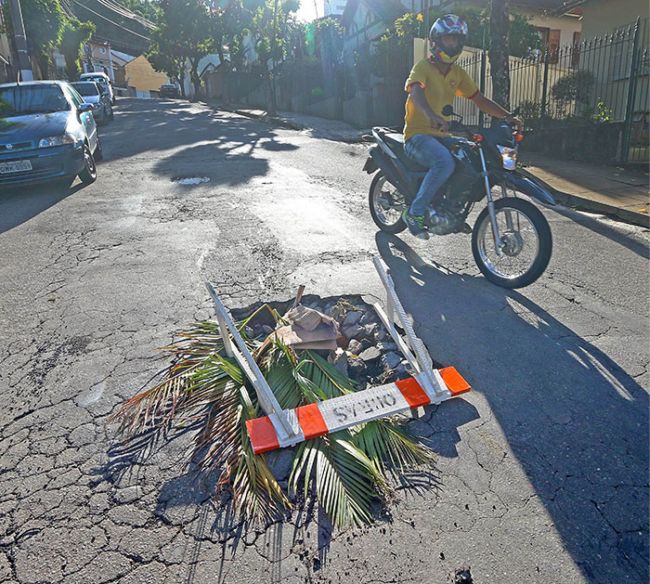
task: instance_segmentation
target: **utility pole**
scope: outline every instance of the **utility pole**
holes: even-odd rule
[[[33,76],[29,54],[27,46],[27,42],[20,3],[20,0],[10,0],[11,6],[11,11],[12,23],[14,34],[14,41],[17,53],[19,69],[20,69],[20,80],[25,81],[29,81],[33,80]]]
[[[278,12],[278,0],[274,0],[273,23],[273,33],[271,45],[271,55],[270,62],[271,66],[270,77],[271,101],[270,107],[267,113],[270,115],[277,115],[277,109],[276,81],[275,76],[275,56],[277,45],[277,32],[278,24],[277,26]]]

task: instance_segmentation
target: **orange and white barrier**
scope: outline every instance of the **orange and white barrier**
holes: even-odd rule
[[[430,396],[415,377],[404,379],[391,383],[289,410],[284,410],[284,415],[294,421],[296,433],[306,440],[342,430],[358,424],[404,412],[455,397],[470,390],[470,386],[453,366],[438,371],[444,384],[445,396]],[[254,452],[257,454],[293,445],[296,440],[285,440],[283,431],[275,415],[271,415],[249,420],[246,424]]]
[[[220,331],[226,354],[234,358],[255,389],[260,406],[267,415],[245,422],[255,454],[280,448],[292,446],[305,440],[335,432],[376,419],[389,416],[410,410],[412,416],[418,417],[425,405],[440,403],[470,390],[470,386],[454,368],[434,369],[431,358],[425,345],[415,334],[412,323],[397,295],[394,284],[379,257],[374,257],[373,261],[387,293],[386,311],[377,302],[374,306],[378,316],[415,373],[414,377],[288,410],[281,407],[240,334],[228,310],[222,303],[211,284],[206,279],[205,284],[214,302]],[[405,331],[406,341],[401,336],[393,323],[396,316]]]

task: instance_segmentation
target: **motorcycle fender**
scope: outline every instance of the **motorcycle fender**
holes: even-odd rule
[[[378,167],[372,156],[369,156],[363,168],[363,171],[369,174],[373,174],[378,168]]]
[[[375,165],[383,173],[387,180],[401,191],[407,197],[412,196],[412,187],[405,181],[401,178],[400,173],[395,167],[395,164],[379,147],[375,146],[370,149],[369,153]]]
[[[548,188],[540,181],[530,174],[524,175],[514,172],[510,172],[503,175],[503,179],[508,185],[514,189],[538,200],[544,204],[553,206],[557,204],[554,197]]]

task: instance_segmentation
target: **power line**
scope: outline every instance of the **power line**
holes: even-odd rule
[[[156,25],[141,15],[133,12],[118,3],[111,0],[94,0],[98,3],[110,10],[124,17],[137,22],[143,26],[152,30],[156,28]]]
[[[80,0],[71,0],[71,1],[92,13],[97,16],[119,28],[129,33],[139,37],[147,41],[150,41],[150,38],[141,34],[135,32],[129,29],[98,13],[79,1]]]

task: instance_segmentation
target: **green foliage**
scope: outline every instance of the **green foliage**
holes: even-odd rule
[[[519,103],[517,107],[519,117],[526,121],[534,120],[539,118],[541,114],[541,107],[540,103],[530,100],[524,100]]]
[[[153,33],[148,56],[156,69],[164,71],[172,77],[182,78],[185,61],[190,63],[190,75],[195,88],[195,98],[199,97],[201,85],[197,64],[200,59],[214,50],[221,50],[221,46],[217,39],[223,38],[223,11],[209,11],[203,0],[160,0],[160,9],[158,21],[159,28]]]
[[[529,18],[518,14],[513,14],[510,21],[509,42],[509,54],[516,57],[528,57],[535,49],[542,49],[542,41],[535,27],[529,24]]]
[[[529,18],[519,14],[511,14],[509,38],[509,53],[516,57],[527,57],[533,49],[541,48],[541,40],[535,28],[529,24]],[[481,11],[474,8],[468,8],[456,7],[453,12],[467,21],[469,32],[465,45],[477,48],[487,48],[489,41],[489,7]],[[394,22],[394,32],[389,33],[410,42],[414,38],[427,38],[429,33],[425,29],[425,19],[422,14],[406,13]],[[436,19],[449,12],[433,8],[430,12],[429,22],[433,23]]]
[[[551,88],[551,94],[555,100],[558,116],[561,117],[565,116],[571,103],[574,102],[583,114],[588,110],[595,81],[594,74],[587,70],[576,70],[560,78]]]
[[[66,65],[66,73],[68,80],[76,80],[79,76],[81,69],[80,61],[83,44],[91,37],[95,30],[95,25],[90,22],[81,22],[76,19],[68,19],[65,25],[61,36],[60,49],[65,59]]]
[[[21,7],[26,36],[30,50],[38,62],[42,78],[47,77],[50,58],[49,53],[51,49],[58,45],[67,19],[58,0],[21,0]],[[10,3],[4,2],[3,11],[8,29],[12,34],[11,14]]]
[[[612,118],[612,109],[607,106],[605,102],[599,99],[595,105],[591,113],[590,117],[592,121],[598,124],[610,122]]]
[[[246,430],[245,421],[263,415],[255,393],[235,362],[224,356],[224,346],[215,322],[202,322],[179,334],[181,340],[167,349],[176,357],[160,381],[126,401],[115,414],[122,440],[122,452],[136,461],[148,456],[162,438],[170,437],[189,428],[193,433],[193,444],[187,459],[206,471],[220,471],[215,497],[226,491],[231,495],[235,518],[253,522],[270,522],[285,514],[298,501],[318,504],[337,527],[358,526],[371,521],[373,501],[386,501],[389,496],[388,473],[405,471],[407,467],[432,461],[432,453],[408,435],[395,419],[375,420],[347,430],[303,442],[295,448],[293,465],[286,494],[273,475],[265,455],[254,455]],[[277,324],[281,319],[277,313],[266,305],[237,325],[282,408],[290,408],[352,393],[355,389],[353,382],[313,351],[295,351],[270,337],[256,341],[245,337],[246,325],[259,315],[267,311]]]
[[[292,31],[298,26],[293,15],[300,5],[294,0],[287,0],[278,3],[276,14],[274,0],[267,0],[264,5],[258,7],[252,19],[253,34],[256,39],[256,50],[259,60],[267,68],[270,61],[281,62],[288,56],[290,48],[289,40],[292,36]]]
[[[155,23],[157,21],[160,11],[159,3],[158,0],[115,0],[115,1],[133,12],[142,16],[148,20]]]

